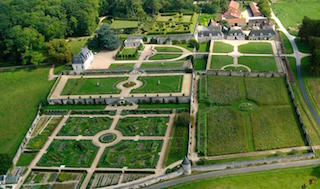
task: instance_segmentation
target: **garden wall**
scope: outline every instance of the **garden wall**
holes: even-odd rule
[[[157,40],[158,45],[159,44],[162,44],[167,41],[172,41],[176,40],[181,41],[183,40],[188,41],[192,39],[194,39],[194,35],[190,33],[188,34],[177,34],[161,35],[151,35],[147,36],[147,40],[148,44],[150,42],[152,38]]]
[[[190,96],[169,96],[163,97],[157,96],[155,97],[126,97],[123,99],[118,98],[120,97],[104,98],[86,98],[70,99],[72,98],[66,99],[47,99],[49,104],[52,105],[57,105],[78,104],[101,104],[112,105],[121,102],[127,101],[138,104],[141,103],[164,103],[162,104],[171,103],[189,103],[190,101]]]
[[[230,162],[222,164],[210,165],[197,166],[193,166],[192,169],[194,171],[214,171],[227,169],[240,168],[252,166],[255,166],[267,164],[282,163],[294,161],[304,160],[307,159],[311,159],[315,157],[315,153],[306,153],[308,154],[298,155],[290,155],[283,157],[273,157],[261,159],[246,161],[238,161]]]

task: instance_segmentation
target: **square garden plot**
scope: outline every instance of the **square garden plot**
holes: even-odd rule
[[[182,75],[175,75],[171,76],[142,76],[138,77],[138,80],[142,82],[144,84],[142,86],[138,88],[131,91],[131,93],[176,93],[181,92],[184,76]]]
[[[62,92],[61,95],[88,95],[107,94],[118,94],[122,91],[116,87],[117,84],[128,79],[128,77],[109,77],[107,78],[82,78],[68,79],[67,83],[66,83]]]
[[[125,117],[127,118],[120,119],[116,128],[117,130],[121,131],[124,136],[134,136],[138,135],[143,136],[164,136],[166,131],[167,125],[169,121],[169,117]]]
[[[239,46],[239,51],[240,53],[255,54],[272,54],[273,52],[271,44],[267,42],[250,42],[246,44],[244,44]]]
[[[124,167],[133,168],[155,168],[157,164],[159,157],[159,153],[162,147],[162,141],[158,140],[131,141],[122,141],[114,146],[106,148],[104,154],[100,160],[99,167],[120,168]]]
[[[255,78],[233,77],[224,77],[211,75],[201,76],[199,86],[200,106],[198,116],[197,139],[198,137],[197,147],[199,154],[208,156],[228,154],[253,151],[275,149],[305,145],[304,139],[297,121],[297,118],[289,97],[284,78]]]
[[[91,164],[93,160],[94,159],[98,149],[98,147],[94,146],[91,141],[87,141],[81,140],[83,141],[67,140],[54,140],[49,147],[38,163],[37,165],[39,166],[48,167],[58,167],[62,165],[64,165],[67,167],[90,167]]]
[[[93,118],[87,117],[69,117],[65,124],[62,128],[58,134],[60,136],[76,136],[80,135],[85,136],[93,136],[97,134],[98,132],[109,129],[112,122],[112,119],[107,117],[91,117]]]

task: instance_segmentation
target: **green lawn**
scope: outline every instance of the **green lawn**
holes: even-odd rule
[[[138,109],[189,109],[190,104],[139,104],[138,107]]]
[[[182,52],[182,50],[178,48],[172,47],[155,47],[155,50],[158,52]]]
[[[311,52],[310,48],[308,44],[302,41],[298,38],[296,38],[295,41],[298,48],[300,52],[306,53],[310,53]]]
[[[206,70],[207,58],[196,58],[198,59],[194,59],[194,69],[197,70]]]
[[[238,58],[238,63],[244,65],[249,66],[247,67],[251,68],[251,71],[264,72],[271,71],[276,72],[278,71],[276,63],[274,57],[258,57],[246,56],[242,56]]]
[[[156,68],[182,68],[184,64],[184,61],[176,61],[172,62],[166,62],[152,63],[154,62],[150,63],[143,63],[140,67],[141,69]]]
[[[45,110],[104,110],[106,106],[107,105],[45,105],[41,107]]]
[[[112,122],[112,119],[111,119],[107,117],[92,117],[94,118],[86,117],[69,117],[65,124],[62,128],[58,134],[60,136],[76,136],[80,135],[85,136],[93,136],[97,134],[98,132],[109,129]]]
[[[267,171],[259,172],[255,172],[231,176],[215,177],[208,179],[197,181],[193,181],[190,183],[185,183],[182,185],[170,188],[183,189],[245,189],[281,189],[285,188],[296,189],[301,189],[305,183],[307,189],[315,189],[320,188],[320,183],[318,180],[320,176],[320,167],[299,167],[295,168],[282,169]],[[313,178],[315,183],[310,184],[310,180],[312,181]]]
[[[122,91],[116,87],[117,84],[128,79],[127,77],[109,77],[107,78],[86,78],[72,79],[68,79],[68,80],[61,94],[62,95],[85,95],[104,94],[118,94]]]
[[[211,14],[201,13],[199,17],[199,24],[203,26],[207,26],[209,23],[210,19],[214,19],[215,21],[216,17],[216,14]]]
[[[208,52],[209,50],[209,46],[208,42],[204,42],[199,44],[199,48],[198,52]]]
[[[181,54],[156,54],[152,56],[148,59],[151,60],[164,60],[177,58],[181,56]]]
[[[45,153],[37,164],[39,166],[44,166],[48,167],[65,165],[67,167],[90,167],[91,164],[99,148],[92,144],[92,141],[83,140],[79,141],[73,140],[54,140],[49,147],[47,151],[47,153]]]
[[[138,21],[122,20],[115,20],[111,23],[110,27],[113,29],[120,29],[133,28],[137,28],[139,24]]]
[[[141,76],[137,79],[144,83],[143,84],[142,86],[137,89],[132,90],[131,93],[173,93],[180,92],[182,87],[183,77],[184,79],[183,75],[177,75],[173,76]]]
[[[239,46],[239,51],[240,53],[253,54],[273,54],[272,47],[270,43],[266,42],[250,42],[246,44],[244,44]]]
[[[167,166],[177,161],[182,160],[187,153],[188,137],[189,136],[188,127],[179,125],[174,125],[173,131],[173,135],[170,139],[168,150],[168,157],[166,163]]]
[[[232,45],[224,43],[225,42],[215,41],[214,40],[213,53],[229,53],[233,51],[234,49],[234,47]]]
[[[162,141],[158,140],[130,141],[123,140],[117,144],[111,147],[107,147],[100,161],[98,166],[101,167],[120,168],[124,167],[133,168],[155,168],[157,164],[159,158],[159,154],[158,154],[161,150],[162,145]]]
[[[71,51],[73,55],[78,55],[80,52],[81,48],[84,48],[86,45],[88,41],[88,39],[72,39],[67,43],[70,45]]]
[[[286,55],[287,54],[292,54],[293,52],[293,47],[292,47],[290,42],[289,40],[283,32],[281,32],[281,36],[283,43]]]
[[[176,45],[184,48],[190,51],[191,52],[193,52],[194,49],[191,47],[189,47],[187,43],[183,44],[176,44]]]
[[[120,131],[121,131],[124,136],[134,136],[138,135],[143,136],[164,136],[166,131],[167,125],[168,121],[169,123],[169,118],[167,117],[125,117],[127,118],[120,119],[117,125],[116,129]]]
[[[133,69],[133,68],[135,64],[130,64],[132,63],[127,64],[126,62],[126,64],[122,63],[124,64],[118,63],[114,63],[110,65],[108,69],[111,70],[123,70],[121,69],[128,70]]]
[[[234,57],[228,56],[221,56],[215,55],[211,57],[213,58],[212,59],[210,69],[216,69],[214,70],[221,69],[223,66],[233,64],[234,59],[232,58]]]
[[[225,68],[224,69],[224,70],[239,71],[247,72],[249,70],[247,68],[240,66],[229,66]]]
[[[272,8],[274,12],[291,34],[296,35],[298,34],[298,29],[303,20],[304,16],[307,16],[314,19],[319,19],[320,17],[320,4],[318,0],[300,0],[296,1],[288,0],[278,0],[277,3],[272,3]]]
[[[48,81],[48,76],[49,68],[45,68],[31,69],[22,69],[13,71],[3,72],[0,73],[0,102],[1,106],[0,111],[0,154],[8,154],[11,159],[16,152],[27,131],[31,125],[36,115],[39,103],[43,100],[45,100],[54,81]]]

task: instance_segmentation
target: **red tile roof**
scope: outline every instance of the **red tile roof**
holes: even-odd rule
[[[229,5],[229,9],[230,8],[238,9],[239,7],[239,3],[235,1],[231,0]]]
[[[241,11],[237,9],[230,7],[224,14],[224,15],[227,19],[232,18],[240,18],[241,16]]]
[[[254,17],[262,16],[261,12],[259,11],[259,7],[255,4],[257,3],[251,2],[250,4],[250,8],[252,12]]]
[[[246,23],[246,19],[244,18],[236,18],[232,19],[226,19],[227,22],[232,25],[233,24],[239,23],[237,24],[242,23]]]

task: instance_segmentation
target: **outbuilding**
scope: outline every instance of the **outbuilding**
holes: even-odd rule
[[[72,62],[72,66],[74,71],[80,72],[84,71],[88,69],[92,63],[94,58],[92,51],[85,47],[86,48],[82,48],[79,54],[79,55],[73,57]]]

